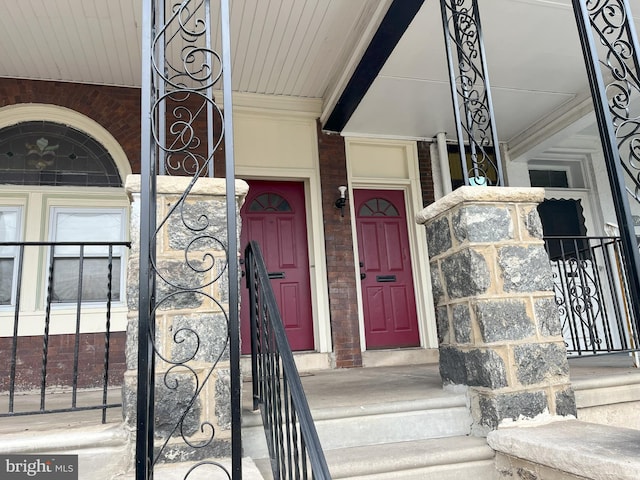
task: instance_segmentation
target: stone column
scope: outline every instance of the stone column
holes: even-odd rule
[[[472,434],[485,435],[506,419],[530,418],[548,412],[552,415],[576,415],[574,394],[570,386],[568,364],[553,292],[552,273],[542,238],[542,229],[536,206],[544,199],[544,190],[539,188],[462,187],[431,205],[418,214],[417,222],[426,226],[439,344],[441,376],[445,387],[460,386],[467,387],[473,419]]]
[[[191,180],[187,177],[159,176],[157,180],[157,219],[159,230],[156,241],[157,268],[161,275],[157,276],[156,323],[155,433],[160,445],[169,436],[170,440],[158,461],[183,461],[214,457],[220,458],[230,456],[230,379],[226,313],[229,309],[228,277],[225,270],[226,254],[223,247],[227,242],[225,179],[199,178],[182,206],[174,209]],[[129,311],[126,355],[127,363],[123,391],[123,417],[131,429],[135,430],[137,365],[139,249],[140,235],[140,175],[131,175],[127,179],[125,188],[132,201],[130,225],[131,251],[128,263],[127,296]],[[237,215],[248,190],[246,182],[236,181]],[[189,448],[182,438],[183,434],[192,443],[205,443],[212,432],[212,425],[216,434],[206,448]],[[229,261],[237,261],[237,252],[229,252]],[[170,284],[194,288],[187,291],[176,288]],[[184,414],[181,428],[175,426]],[[194,394],[202,386],[200,393]]]

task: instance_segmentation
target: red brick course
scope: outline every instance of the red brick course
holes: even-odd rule
[[[40,388],[43,363],[43,336],[26,336],[17,338],[15,391],[27,391]],[[48,343],[46,387],[72,387],[73,381],[75,334],[51,335],[48,339]],[[78,388],[101,387],[103,380],[105,341],[105,333],[80,334],[78,362]],[[126,368],[125,353],[126,332],[112,332],[110,336],[109,357],[109,386],[122,386],[123,375]],[[10,385],[12,337],[2,337],[0,341],[0,391],[5,392],[9,390]]]
[[[426,206],[434,202],[435,200],[434,188],[430,152],[430,143],[422,141],[417,142],[418,160],[422,193],[423,201],[423,205]]]
[[[318,148],[320,167],[326,255],[332,336],[336,367],[343,368],[362,366],[355,274],[353,249],[354,245],[351,228],[349,208],[345,208],[343,218],[334,203],[338,197],[338,186],[347,184],[346,157],[344,139],[338,135],[325,134],[318,127]]]
[[[0,78],[0,107],[25,103],[35,103],[50,104],[65,107],[85,115],[98,123],[113,135],[124,150],[130,162],[134,173],[140,173],[140,89],[132,88],[70,83],[61,82],[39,81],[8,78]]]

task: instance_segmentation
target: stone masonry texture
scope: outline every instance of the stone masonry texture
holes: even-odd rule
[[[452,244],[449,227],[449,222],[447,217],[442,217],[426,227],[427,236],[427,244],[429,253],[432,258],[445,252],[451,248]]]
[[[540,332],[542,336],[562,336],[560,318],[555,300],[555,298],[549,297],[547,298],[541,298],[534,300],[534,309],[535,315],[538,320]]]
[[[455,342],[459,344],[471,343],[472,339],[472,327],[470,313],[468,305],[465,303],[463,304],[457,304],[453,306],[453,326]]]
[[[533,321],[529,316],[526,310],[526,306],[523,300],[515,299],[499,299],[495,300],[481,300],[474,304],[475,315],[478,323],[483,340],[488,343],[509,340],[517,340],[533,336],[535,333],[535,327]]]
[[[483,205],[473,205],[459,209],[454,215],[452,221],[456,239],[460,242],[466,241],[473,242],[497,242],[513,238],[513,223],[508,209],[504,207],[489,206]]]
[[[201,427],[206,421],[219,432],[228,430],[230,422],[228,319],[223,310],[228,309],[229,285],[223,272],[226,268],[226,257],[222,242],[227,238],[223,226],[226,218],[219,213],[224,202],[219,195],[192,193],[185,208],[173,210],[176,199],[175,189],[182,187],[182,180],[163,177],[159,182],[159,216],[173,212],[157,236],[157,298],[155,347],[159,354],[156,358],[156,403],[155,420],[157,436],[177,435],[196,436],[195,441],[204,434]],[[129,371],[125,376],[123,415],[128,423],[135,422],[135,380],[137,340],[138,252],[134,250],[129,260],[129,317],[127,345],[127,364]],[[205,192],[214,191],[222,180],[201,179],[195,188]],[[139,214],[132,214],[131,229],[135,236],[139,228]],[[222,448],[228,435],[216,436],[217,448]],[[135,177],[131,177],[131,185],[135,191]],[[202,382],[206,376],[210,383],[205,386]],[[196,387],[203,387],[196,397]]]
[[[533,246],[505,246],[499,249],[498,256],[498,261],[504,281],[504,288],[505,292],[522,292],[551,291],[553,287],[550,264],[548,256],[542,244]]]
[[[450,299],[462,298],[484,294],[491,284],[491,280],[489,266],[484,256],[472,249],[467,249],[459,252],[455,253],[441,261],[441,266],[445,287]]]
[[[535,204],[532,200],[539,193],[522,189],[475,189],[463,186],[469,191],[454,192],[426,209],[417,218],[425,223],[440,351],[440,372],[444,385],[467,385],[474,424],[471,429],[474,435],[485,435],[506,419],[531,418],[548,411],[558,415],[576,415],[575,399],[568,376],[568,365],[553,293],[552,274],[548,257],[541,241],[542,230]]]
[[[494,394],[481,395],[479,398],[479,412],[481,416],[478,423],[483,426],[492,430],[497,428],[501,421],[507,419],[517,419],[521,416],[528,418],[532,418],[543,413],[548,407],[547,399],[545,393],[541,391],[525,391],[516,393]]]
[[[532,344],[521,344],[514,346],[514,355],[516,366],[516,370],[518,381],[524,385],[531,385],[540,383],[546,380],[552,380],[554,377],[565,378],[569,375],[568,365],[565,360],[566,356],[566,351],[563,345],[555,343],[534,343]]]

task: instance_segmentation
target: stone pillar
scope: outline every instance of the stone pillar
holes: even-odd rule
[[[227,244],[225,179],[199,178],[182,206],[172,211],[192,179],[187,177],[159,176],[157,180],[157,221],[160,228],[157,238],[157,267],[161,274],[157,276],[156,323],[155,433],[158,440],[171,439],[158,461],[182,461],[213,457],[230,457],[230,378],[226,312],[230,311],[227,273],[222,271],[226,264],[226,253],[222,247]],[[140,175],[131,175],[127,179],[125,188],[131,199],[130,235],[132,246],[128,263],[127,298],[129,311],[126,355],[127,363],[123,391],[123,417],[131,429],[135,430],[137,365],[139,249],[140,235]],[[207,422],[216,430],[213,440],[206,448],[189,448],[182,438],[182,433],[192,443],[205,442],[212,431]],[[246,182],[236,181],[237,215],[248,190]],[[196,287],[186,292],[170,285]],[[230,261],[237,261],[237,252],[229,252]],[[175,426],[186,411],[186,415],[181,428]],[[196,389],[201,387],[201,392],[195,396]]]
[[[444,386],[467,386],[473,419],[472,434],[485,435],[506,419],[530,418],[548,412],[552,415],[576,415],[575,400],[570,384],[567,357],[554,297],[551,267],[542,239],[542,229],[536,206],[544,199],[544,190],[539,188],[462,187],[431,205],[418,214],[417,222],[426,226],[440,353],[440,371]]]

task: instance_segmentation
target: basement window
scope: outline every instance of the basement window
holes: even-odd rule
[[[532,187],[561,188],[569,188],[569,181],[567,171],[563,170],[540,170],[530,169],[529,174],[530,182]]]

